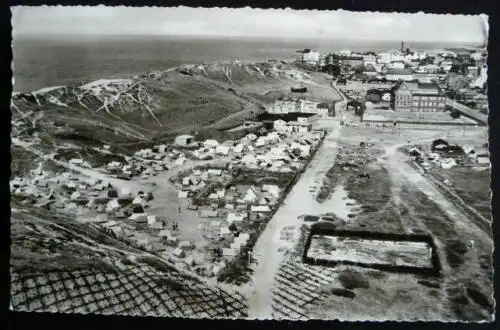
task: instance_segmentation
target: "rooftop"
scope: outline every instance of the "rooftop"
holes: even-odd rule
[[[386,72],[386,74],[401,75],[410,75],[413,73],[411,69],[392,68],[388,68]]]

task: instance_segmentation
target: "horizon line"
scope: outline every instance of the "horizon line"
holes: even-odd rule
[[[85,33],[16,33],[13,31],[12,35],[13,41],[15,37],[93,37],[97,38],[102,37],[169,37],[186,38],[215,39],[232,39],[236,38],[249,39],[267,39],[290,40],[304,40],[325,41],[330,40],[355,41],[388,42],[402,42],[409,43],[413,42],[420,43],[434,43],[463,44],[481,44],[485,42],[478,40],[462,40],[458,41],[440,40],[418,39],[376,39],[365,37],[331,37],[313,36],[309,37],[297,36],[292,37],[270,36],[264,36],[220,35],[178,34],[143,33],[126,34],[114,33],[87,34]]]

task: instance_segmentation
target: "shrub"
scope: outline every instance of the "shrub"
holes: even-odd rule
[[[353,291],[345,289],[337,288],[332,288],[331,291],[331,293],[335,295],[352,299],[355,297],[355,293]]]
[[[454,119],[456,119],[460,118],[461,114],[457,110],[453,110],[450,112],[450,116]]]

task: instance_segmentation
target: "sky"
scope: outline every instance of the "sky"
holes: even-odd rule
[[[477,42],[483,42],[482,30],[487,24],[487,16],[442,15],[418,13],[414,14],[332,11],[305,11],[286,9],[253,9],[248,7],[236,9],[223,8],[155,7],[132,7],[78,6],[70,7],[54,6],[24,7],[11,7],[13,31],[13,35],[101,35],[174,35],[256,37],[356,39],[422,41]]]

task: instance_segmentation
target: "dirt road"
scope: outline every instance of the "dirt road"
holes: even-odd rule
[[[333,129],[326,137],[322,145],[301,177],[289,193],[284,202],[267,225],[266,228],[257,241],[253,251],[253,255],[257,262],[254,266],[253,281],[254,290],[250,297],[250,302],[249,318],[272,318],[272,297],[271,290],[274,284],[274,277],[284,257],[278,251],[282,247],[291,248],[298,242],[298,229],[302,223],[301,214],[318,214],[318,204],[315,200],[315,193],[309,191],[310,187],[321,181],[326,172],[332,165],[335,159],[337,146],[336,141],[340,135],[340,123],[332,121]],[[280,232],[286,226],[294,226],[296,230],[296,236],[293,241],[280,241]]]

